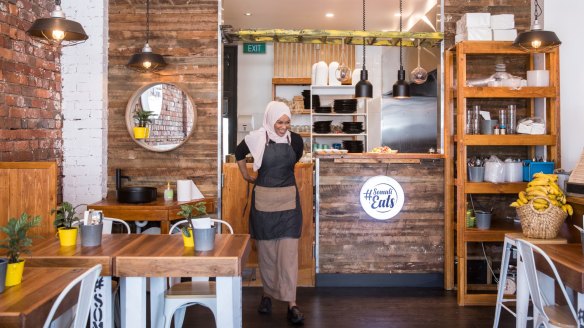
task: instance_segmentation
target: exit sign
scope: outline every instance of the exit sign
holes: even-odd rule
[[[265,54],[266,52],[266,44],[264,43],[244,43],[243,46],[243,53],[256,54]]]

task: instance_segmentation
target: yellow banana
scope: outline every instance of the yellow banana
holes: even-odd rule
[[[573,215],[573,209],[571,205],[570,204],[566,204],[562,206],[562,210],[563,208],[570,216]]]
[[[554,182],[558,181],[558,176],[555,174],[545,174],[541,172],[540,172],[533,174],[533,177],[538,178],[544,178],[549,179],[549,180]]]
[[[550,189],[554,190],[553,191],[552,193],[557,195],[561,195],[563,194],[561,190],[558,185],[554,182],[550,182],[549,185]]]
[[[528,183],[528,187],[539,186],[546,186],[550,183],[549,182],[547,179],[537,178],[539,179],[535,179]]]
[[[548,208],[548,204],[544,204],[534,203],[533,206],[536,210],[544,210]]]
[[[550,200],[551,204],[555,206],[560,207],[563,205],[558,202],[559,201],[554,200]]]
[[[518,202],[514,202],[510,204],[510,207],[514,207],[517,208],[521,206]]]
[[[526,205],[527,203],[527,201],[524,201],[520,199],[516,199],[518,200],[516,201],[519,205],[520,206]]]
[[[547,198],[547,194],[548,193],[544,192],[538,190],[534,190],[536,191],[528,192],[527,195],[528,199],[530,195],[536,197],[542,197]]]
[[[527,200],[526,193],[524,191],[520,191],[522,192],[519,192],[518,196],[520,201],[526,204],[527,202],[528,204],[528,198]]]
[[[529,187],[524,190],[528,193],[536,191],[540,191],[546,193],[548,193],[548,188],[544,186],[532,186],[534,187]]]
[[[566,196],[563,194],[562,193],[560,201],[562,204],[566,204]]]
[[[548,201],[546,199],[536,198],[538,199],[534,199],[533,202],[537,204],[548,204]]]

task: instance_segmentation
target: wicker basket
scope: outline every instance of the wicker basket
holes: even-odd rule
[[[567,216],[567,214],[563,210],[556,206],[552,205],[548,198],[541,197],[536,197],[527,204],[516,209],[519,217],[524,235],[529,238],[548,239],[552,239],[557,236],[563,223]],[[533,201],[536,199],[543,199],[550,202],[548,208],[543,211],[536,210],[533,206]]]

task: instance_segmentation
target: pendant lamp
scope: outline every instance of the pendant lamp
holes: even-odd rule
[[[147,0],[147,11],[146,15],[147,21],[146,42],[141,52],[133,55],[128,62],[127,67],[134,70],[142,72],[152,72],[159,71],[167,65],[162,55],[158,54],[152,52],[152,49],[149,44],[149,18],[150,0]]]
[[[372,98],[373,90],[372,84],[368,80],[368,73],[366,69],[365,59],[366,55],[366,45],[365,38],[363,38],[363,63],[361,72],[360,76],[360,80],[355,86],[355,94],[356,98]],[[363,31],[367,30],[366,29],[366,21],[365,0],[362,1],[363,8]]]
[[[516,38],[513,44],[513,46],[517,47],[527,52],[544,52],[559,46],[562,43],[554,32],[542,30],[542,26],[538,23],[538,18],[542,13],[542,9],[537,0],[534,1],[534,23],[529,31],[520,33]]]
[[[410,97],[410,91],[409,84],[405,80],[405,71],[403,67],[402,56],[403,49],[402,48],[402,39],[400,39],[400,68],[398,71],[398,79],[393,86],[393,93],[392,91],[393,98],[402,99]],[[402,31],[402,15],[403,17],[402,8],[402,0],[400,0],[400,11],[399,24],[400,24],[399,28],[400,34]]]
[[[51,14],[51,18],[42,18],[35,20],[31,27],[25,32],[30,36],[38,38],[49,44],[55,45],[70,46],[81,43],[88,39],[88,36],[81,25],[74,21],[66,19],[66,16],[61,7],[61,0],[55,0],[55,7]]]

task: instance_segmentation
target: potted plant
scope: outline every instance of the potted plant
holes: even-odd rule
[[[73,225],[76,223],[78,224],[80,220],[76,213],[76,209],[81,206],[86,204],[80,204],[74,207],[71,203],[67,202],[63,202],[61,205],[51,211],[51,214],[56,213],[54,224],[55,228],[57,228],[61,246],[72,246],[76,245],[78,227]]]
[[[199,202],[193,205],[180,205],[181,210],[176,214],[184,217],[187,221],[189,225],[182,225],[181,230],[185,247],[194,247],[194,241],[193,234],[194,228],[192,220],[195,217],[207,214],[205,202]]]
[[[152,111],[146,111],[141,109],[137,109],[133,117],[136,121],[137,126],[133,127],[134,137],[136,139],[143,139],[148,137],[149,133],[148,129],[147,124],[152,122],[150,118],[154,112]]]
[[[41,220],[41,216],[30,217],[28,214],[24,213],[18,218],[10,218],[6,225],[7,226],[0,227],[0,231],[4,232],[7,237],[1,240],[0,248],[6,249],[7,251],[8,262],[6,272],[6,286],[12,286],[20,284],[22,280],[22,276],[24,268],[24,261],[20,257],[23,253],[27,254],[31,251],[27,248],[32,245],[32,238],[26,235],[31,228],[39,225]]]

